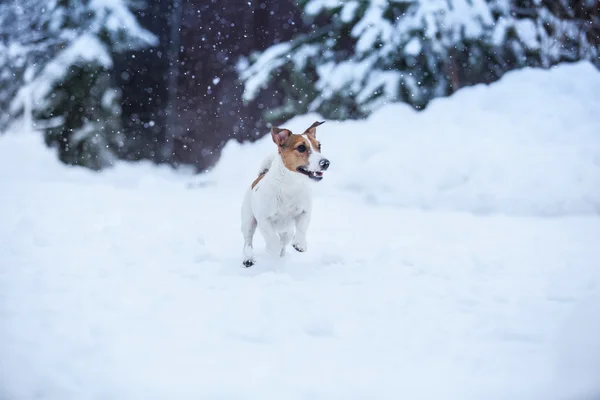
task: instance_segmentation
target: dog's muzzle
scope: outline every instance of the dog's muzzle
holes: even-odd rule
[[[323,179],[323,171],[327,170],[328,169],[330,164],[329,160],[328,160],[324,158],[320,160],[318,164],[320,169],[319,171],[311,171],[307,169],[307,167],[302,166],[297,168],[297,172],[298,172],[307,176],[311,179],[315,181],[319,181]]]

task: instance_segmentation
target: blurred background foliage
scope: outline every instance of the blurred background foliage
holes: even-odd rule
[[[227,140],[253,141],[265,134],[271,124],[278,124],[298,114],[316,111],[328,119],[359,119],[390,102],[405,102],[420,111],[435,97],[447,96],[465,86],[493,82],[510,70],[526,67],[549,68],[556,63],[589,60],[600,68],[600,0],[247,0],[243,1],[169,0],[3,0],[0,9],[0,130],[39,130],[63,162],[99,170],[121,160],[190,165],[201,171],[213,166]]]

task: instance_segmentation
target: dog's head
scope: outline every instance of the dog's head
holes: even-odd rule
[[[303,134],[293,134],[290,130],[274,127],[271,130],[272,139],[278,147],[278,151],[286,168],[290,170],[304,175],[313,180],[318,181],[323,180],[323,172],[328,169],[330,162],[321,153],[321,145],[316,136],[316,128],[323,123],[317,121],[310,126]]]

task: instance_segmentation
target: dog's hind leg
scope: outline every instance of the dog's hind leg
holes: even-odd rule
[[[241,228],[244,239],[244,245],[243,252],[244,256],[243,265],[247,267],[254,265],[255,261],[254,257],[253,244],[253,239],[257,226],[257,221],[254,216],[252,212],[249,197],[248,195],[244,202],[242,209],[242,224]]]
[[[282,249],[281,244],[281,240],[278,234],[269,220],[263,220],[258,226],[265,241],[266,245],[267,251],[271,256],[276,257],[281,257],[281,253]]]
[[[242,228],[244,239],[244,250],[243,248],[244,259],[243,264],[247,267],[254,265],[255,261],[254,257],[253,244],[253,237],[255,233],[257,225],[256,219],[253,216],[242,223]]]
[[[280,256],[283,257],[285,256],[286,248],[289,244],[291,241],[293,236],[293,232],[285,231],[279,234],[279,235],[281,242],[281,249]]]

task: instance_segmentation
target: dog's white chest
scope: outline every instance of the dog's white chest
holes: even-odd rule
[[[277,193],[276,198],[276,203],[274,219],[285,220],[292,220],[302,213],[307,207],[309,199],[308,188],[307,188],[300,185],[292,187],[286,188]]]
[[[310,197],[309,188],[304,185],[296,185],[285,187],[280,187],[268,185],[263,185],[254,194],[254,207],[257,213],[270,220],[277,228],[282,229],[292,225],[297,217],[308,210],[310,206]]]
[[[274,214],[272,217],[274,223],[284,225],[291,224],[295,218],[302,214],[306,208],[305,202],[300,195],[293,195],[284,195],[278,199]]]

